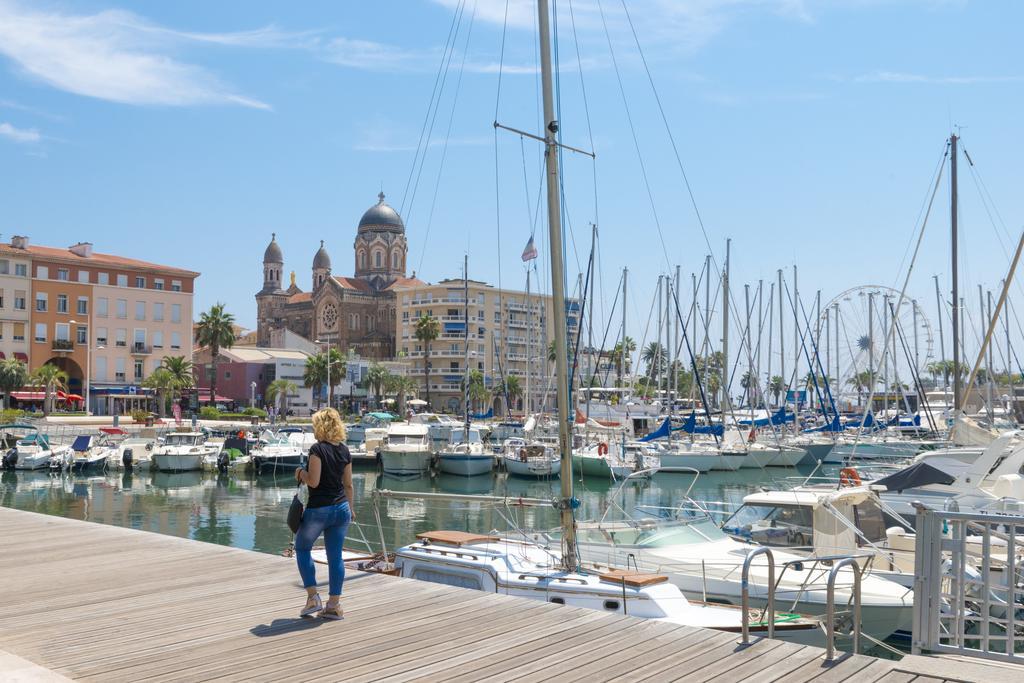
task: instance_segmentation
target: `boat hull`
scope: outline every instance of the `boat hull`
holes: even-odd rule
[[[414,451],[396,450],[386,448],[381,451],[381,459],[384,472],[391,474],[408,475],[420,474],[429,471],[432,454],[428,451],[418,450]]]
[[[493,472],[494,462],[493,456],[484,454],[442,453],[438,457],[438,464],[440,471],[445,473],[464,476],[474,476]]]
[[[503,459],[505,467],[509,474],[521,477],[540,478],[559,476],[561,468],[561,463],[560,459],[549,460],[543,459],[531,459],[525,462],[515,457],[505,456]]]
[[[201,470],[204,456],[206,454],[201,453],[197,454],[153,454],[151,457],[151,468],[163,472],[184,472],[188,471]]]
[[[274,472],[280,470],[292,470],[305,465],[306,458],[304,454],[299,454],[279,456],[262,456],[253,454],[252,459],[252,463],[257,472],[261,473],[266,472]]]

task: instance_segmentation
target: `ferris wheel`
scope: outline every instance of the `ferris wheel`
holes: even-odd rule
[[[855,392],[855,387],[863,384],[866,374],[873,366],[880,391],[884,385],[895,387],[897,382],[912,388],[915,374],[922,374],[933,358],[934,334],[928,317],[917,301],[906,296],[893,315],[900,300],[900,292],[887,286],[865,285],[845,290],[822,308],[818,352],[823,365],[827,363],[828,374],[840,393]],[[896,329],[890,334],[894,319]],[[888,339],[888,353],[884,353]]]

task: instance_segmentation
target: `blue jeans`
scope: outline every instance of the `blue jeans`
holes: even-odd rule
[[[337,505],[312,508],[308,508],[304,511],[299,529],[295,537],[295,552],[298,568],[305,588],[316,587],[316,573],[311,551],[320,534],[324,535],[329,572],[329,596],[341,595],[345,569],[342,560],[342,546],[352,517],[348,501]]]

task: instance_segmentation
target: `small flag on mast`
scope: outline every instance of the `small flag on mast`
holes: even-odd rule
[[[522,261],[525,262],[538,258],[538,251],[535,245],[533,236],[531,236],[522,254]]]

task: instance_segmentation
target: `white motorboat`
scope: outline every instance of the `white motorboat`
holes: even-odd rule
[[[251,452],[252,464],[257,473],[285,471],[294,471],[295,468],[305,466],[308,451],[293,442],[289,433],[275,432],[268,430],[261,435],[258,447]]]
[[[51,447],[48,436],[39,433],[36,427],[29,425],[10,424],[0,426],[0,432],[5,435],[5,443],[14,440],[14,444],[4,455],[2,461],[5,469],[28,470],[42,469],[50,466],[51,460],[57,458],[60,463],[70,465],[73,455],[69,446],[61,446]]]
[[[547,549],[527,541],[454,531],[433,531],[417,534],[418,541],[395,550],[395,567],[400,576],[441,584],[539,600],[572,607],[579,607],[684,625],[734,632],[741,631],[742,615],[739,609],[719,605],[691,603],[665,576],[603,568],[570,573],[561,568],[559,557]],[[775,637],[806,644],[821,639],[817,620],[778,614],[775,619]],[[753,621],[750,627],[751,633],[763,636],[767,631],[767,623]]]
[[[728,537],[706,514],[693,518],[668,521],[649,519],[579,524],[578,539],[581,555],[585,561],[616,567],[632,567],[641,572],[664,574],[689,597],[736,605],[741,603],[743,562],[757,546]],[[815,616],[826,614],[827,581],[831,563],[817,561],[773,548],[776,586],[776,604],[786,611]],[[892,581],[867,574],[862,576],[862,632],[880,640],[911,627],[913,592]],[[751,603],[762,607],[766,602],[768,587],[767,562],[759,558],[751,564],[749,579]],[[846,605],[850,599],[853,581],[851,568],[842,568],[836,582],[837,604]]]
[[[157,443],[155,438],[137,437],[127,437],[116,445],[109,454],[107,460],[108,469],[146,471],[150,469],[152,453]]]
[[[71,467],[77,471],[85,471],[95,469],[105,469],[111,454],[117,451],[117,446],[127,433],[119,428],[102,428],[100,436],[86,435],[81,435],[76,438],[71,447],[74,457]]]
[[[389,426],[386,438],[380,449],[382,465],[385,473],[404,475],[421,474],[429,470],[432,457],[431,442],[427,424],[394,423]]]
[[[379,438],[382,438],[392,420],[392,416],[387,413],[372,412],[363,415],[358,423],[346,425],[346,443],[350,448],[363,444],[373,435],[380,434]]]
[[[203,469],[204,459],[209,456],[216,456],[222,444],[207,443],[206,435],[200,432],[169,433],[162,444],[154,450],[151,456],[151,465],[154,470],[165,472],[183,472]]]
[[[561,469],[561,459],[556,449],[543,443],[537,442],[528,443],[525,439],[511,438],[503,443],[502,461],[506,470],[512,475],[524,477],[541,478],[559,476]]]
[[[451,436],[452,440],[450,444],[441,449],[438,454],[438,465],[441,472],[465,476],[474,476],[490,473],[493,469],[495,462],[495,456],[485,451],[478,428],[472,427],[467,429],[454,430]]]
[[[462,428],[462,423],[447,415],[432,413],[419,413],[412,416],[409,421],[410,424],[423,425],[428,427],[429,437],[432,442],[437,445],[446,444],[451,441],[453,432]]]

